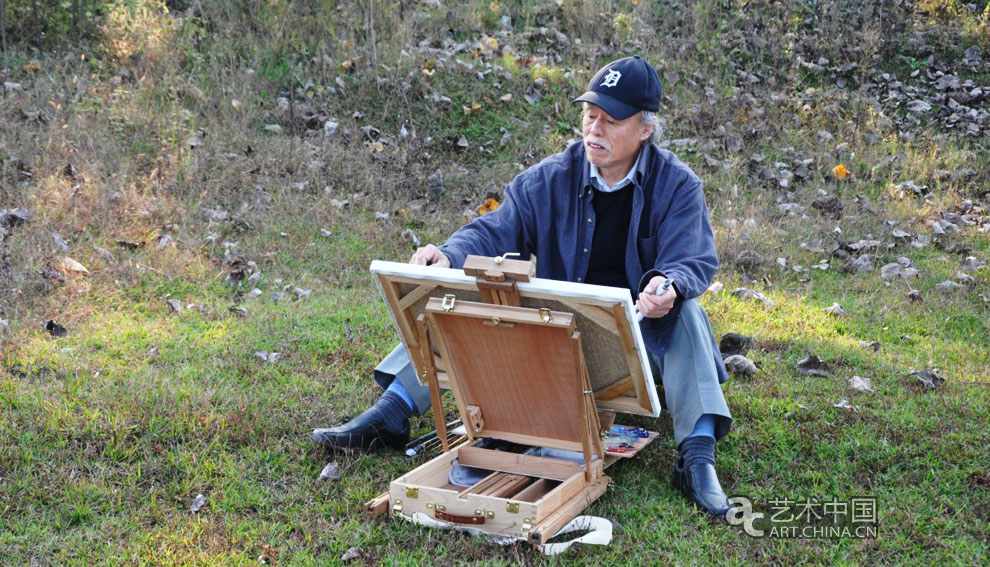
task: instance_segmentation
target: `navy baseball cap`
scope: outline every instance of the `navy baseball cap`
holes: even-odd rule
[[[598,71],[591,80],[585,93],[571,102],[587,102],[599,107],[618,120],[623,120],[641,111],[659,112],[661,93],[661,83],[657,71],[638,55],[619,59],[608,64]]]

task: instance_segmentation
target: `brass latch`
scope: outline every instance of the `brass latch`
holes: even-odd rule
[[[539,315],[543,323],[549,323],[553,321],[552,312],[547,308],[539,308]]]
[[[396,499],[393,504],[391,511],[393,516],[398,516],[402,515],[402,500]]]
[[[449,312],[453,310],[455,302],[456,296],[452,294],[446,294],[442,300],[441,306],[444,312]]]
[[[532,518],[523,518],[522,526],[521,530],[524,535],[532,531]]]
[[[407,498],[418,498],[419,492],[418,487],[411,486],[407,486],[405,492]]]

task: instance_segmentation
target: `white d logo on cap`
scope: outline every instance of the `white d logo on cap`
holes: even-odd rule
[[[613,69],[608,71],[600,85],[606,87],[612,87],[616,86],[618,82],[621,77],[621,73]]]

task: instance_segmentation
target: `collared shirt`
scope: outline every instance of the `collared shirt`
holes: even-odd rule
[[[605,180],[600,174],[599,170],[596,165],[589,163],[590,167],[589,169],[592,182],[595,184],[595,188],[606,193],[611,193],[619,190],[629,184],[633,183],[635,173],[638,167],[640,159],[643,153],[641,149],[638,155],[632,166],[624,178],[612,186],[609,186]]]

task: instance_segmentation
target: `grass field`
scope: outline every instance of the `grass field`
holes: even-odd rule
[[[470,1],[156,2],[145,0],[67,3],[35,17],[30,1],[8,1],[0,115],[0,209],[24,208],[31,219],[8,230],[0,252],[0,565],[337,565],[354,546],[362,550],[348,565],[666,565],[978,565],[987,563],[990,443],[990,215],[990,107],[990,6],[942,0],[903,2]],[[736,376],[723,387],[736,423],[719,448],[718,467],[724,488],[770,514],[776,501],[876,499],[877,537],[758,537],[699,515],[667,482],[676,452],[669,418],[628,420],[662,433],[642,456],[608,470],[614,483],[587,512],[613,520],[616,535],[611,546],[575,548],[551,561],[524,545],[501,547],[469,536],[361,517],[362,506],[398,475],[427,460],[386,453],[327,454],[311,444],[309,432],[355,415],[380,396],[370,372],[398,339],[367,269],[372,259],[406,260],[418,242],[441,242],[520,171],[575,139],[579,110],[569,103],[603,62],[637,52],[656,64],[664,80],[664,143],[703,177],[720,253],[722,291],[702,296],[717,335],[739,332],[754,339],[755,376]],[[801,374],[797,362],[813,354],[825,361],[827,377]],[[910,372],[934,368],[946,382],[930,391]],[[320,482],[318,473],[335,460],[345,475],[336,483]],[[774,306],[732,295],[740,286],[761,291]],[[853,375],[870,379],[872,393],[850,388]],[[433,428],[429,415],[413,420],[414,435]],[[63,337],[45,331],[49,319],[67,328]],[[845,318],[824,311],[840,303]],[[198,493],[207,503],[190,511]]]

